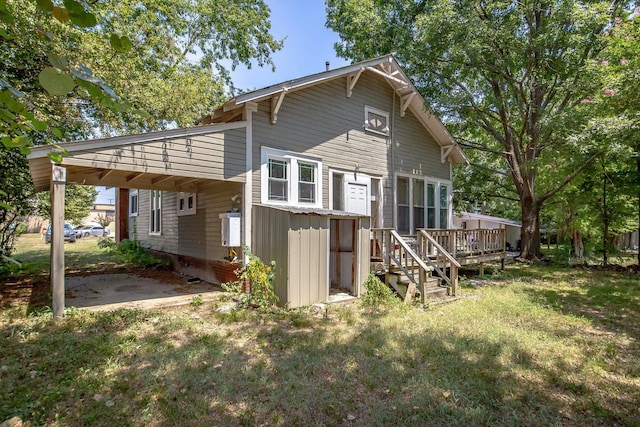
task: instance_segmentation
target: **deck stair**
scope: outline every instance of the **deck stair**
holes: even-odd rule
[[[393,228],[372,229],[371,268],[378,275],[407,302],[419,295],[422,302],[432,299],[439,299],[458,296],[458,269],[463,265],[479,263],[482,271],[483,261],[504,260],[506,253],[504,230],[498,229],[474,230],[432,230],[418,229],[416,236],[400,236]]]

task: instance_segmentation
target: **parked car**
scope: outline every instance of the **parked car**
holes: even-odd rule
[[[83,237],[83,230],[85,226],[80,225],[80,226],[75,227],[74,231],[75,231],[76,238],[80,238]]]
[[[100,237],[104,236],[108,234],[108,228],[106,231],[102,226],[94,225],[86,225],[81,227],[79,231],[82,237],[95,236]]]
[[[68,223],[64,223],[64,241],[67,242],[72,242],[72,243],[76,241],[76,233],[72,226]],[[51,243],[51,237],[52,239],[51,232],[51,225],[49,225],[45,234],[45,243]]]

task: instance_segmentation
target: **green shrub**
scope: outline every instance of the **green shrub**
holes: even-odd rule
[[[106,237],[108,238],[101,238],[98,242],[98,246],[103,249],[105,249],[109,252],[119,254],[125,262],[144,267],[149,267],[158,266],[163,264],[163,261],[154,256],[145,248],[141,244],[139,240],[130,240],[126,239],[117,244],[112,238]]]
[[[271,261],[268,265],[262,262],[258,257],[254,255],[245,247],[244,253],[249,258],[249,262],[234,272],[238,280],[236,281],[222,284],[223,289],[228,292],[235,294],[239,297],[241,306],[250,306],[265,309],[273,306],[278,302],[278,298],[275,294],[273,282],[275,275],[275,261]],[[244,281],[248,281],[250,285],[250,293],[243,293]]]
[[[361,299],[363,304],[370,307],[383,306],[392,306],[397,305],[401,302],[395,296],[392,290],[373,273],[370,273],[364,283],[364,285],[366,292],[362,294]]]

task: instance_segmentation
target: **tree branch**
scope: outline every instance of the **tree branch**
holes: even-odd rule
[[[563,188],[567,185],[587,166],[596,158],[603,153],[603,149],[594,154],[585,162],[577,169],[565,178],[561,184],[554,189],[539,197],[538,196],[538,201],[541,203],[558,193]]]

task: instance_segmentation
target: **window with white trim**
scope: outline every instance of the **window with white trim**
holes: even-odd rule
[[[139,207],[138,198],[138,190],[130,190],[129,195],[129,216],[132,217],[138,216],[138,205]]]
[[[397,216],[398,220],[397,225],[398,232],[405,234],[409,234],[411,232],[410,198],[410,180],[405,177],[397,177],[397,210],[398,214]]]
[[[381,134],[387,136],[389,135],[389,113],[369,106],[365,106],[365,130]]]
[[[149,192],[150,196],[150,213],[149,230],[149,234],[156,235],[161,234],[162,212],[162,192],[158,190],[152,190]]]
[[[263,147],[261,155],[261,201],[265,204],[278,204],[294,206],[322,207],[322,190],[321,179],[322,163],[320,159],[303,156],[293,153]]]
[[[192,215],[196,213],[196,194],[192,193],[178,192],[177,195],[177,204],[176,202],[178,216],[188,215]]]
[[[396,229],[403,234],[412,234],[421,228],[448,228],[451,207],[450,194],[450,181],[443,182],[437,179],[422,176],[418,177],[411,175],[396,175]]]

